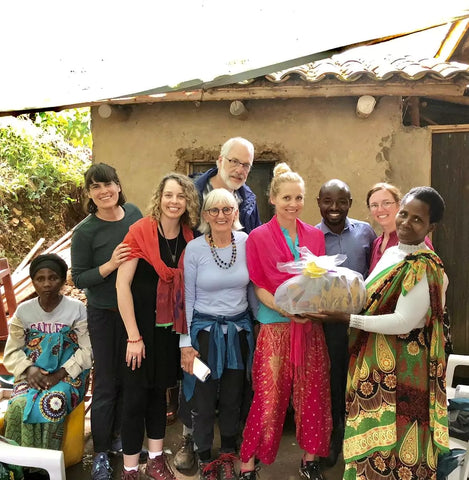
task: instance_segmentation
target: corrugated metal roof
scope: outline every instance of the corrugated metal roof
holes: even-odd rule
[[[350,45],[407,34],[439,25],[445,25],[458,19],[469,18],[467,0],[453,0],[435,5],[428,1],[424,7],[405,0],[395,0],[386,6],[386,16],[376,0],[363,0],[358,10],[353,2],[345,2],[338,13],[336,5],[325,2],[291,2],[287,4],[265,0],[239,0],[228,16],[224,0],[184,0],[180,2],[132,2],[115,2],[111,10],[105,1],[82,0],[78,8],[67,2],[54,1],[54,7],[27,0],[1,3],[0,11],[4,24],[0,30],[0,43],[12,46],[3,50],[1,66],[0,113],[6,113],[97,104],[110,101],[117,103],[124,97],[133,97],[133,102],[144,101],[145,96],[161,94],[183,98],[184,91],[230,89],[237,82],[256,77],[266,82],[265,75],[281,82],[295,70],[309,82],[320,82],[324,78],[332,78],[342,82],[351,82],[368,76],[371,70],[377,79],[392,70],[377,63],[364,63],[361,56],[338,62],[332,55]],[[436,54],[436,48],[429,52],[413,46],[405,52],[429,58]],[[421,65],[413,72],[410,66],[405,69],[415,79]],[[313,68],[292,67],[306,62],[312,62]],[[87,35],[67,35],[68,32],[82,32],[85,27]],[[279,76],[270,72],[280,69],[287,69]],[[38,30],[38,25],[55,26]],[[276,34],[266,36],[266,28]],[[21,32],[17,27],[21,18]],[[329,62],[318,60],[327,57]]]

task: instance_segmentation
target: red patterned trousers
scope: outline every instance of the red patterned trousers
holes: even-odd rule
[[[299,373],[290,362],[290,324],[286,323],[262,324],[256,346],[252,372],[254,396],[244,431],[240,454],[241,460],[246,463],[253,455],[266,465],[274,462],[279,447],[287,408],[292,394],[295,413],[296,433],[298,444],[304,451],[321,456],[327,456],[329,451],[329,443],[332,425],[330,402],[329,369],[329,361],[322,326],[313,323],[313,329],[307,334],[305,359]]]

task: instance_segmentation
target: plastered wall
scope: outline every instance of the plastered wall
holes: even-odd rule
[[[390,180],[406,192],[411,186],[429,184],[431,159],[431,134],[426,129],[402,127],[400,97],[384,97],[379,99],[375,109],[368,119],[360,119],[355,115],[356,97],[332,98],[277,100],[252,100],[245,103],[249,113],[246,120],[240,121],[229,114],[229,102],[206,102],[199,105],[189,102],[149,104],[132,106],[128,118],[120,121],[113,115],[106,119],[100,118],[96,108],[92,112],[93,152],[94,160],[111,164],[117,168],[128,199],[143,209],[147,206],[153,189],[163,174],[172,170],[188,173],[187,162],[201,160],[216,160],[222,142],[233,136],[243,136],[253,141],[258,159],[286,161],[304,177],[307,188],[307,200],[303,220],[315,224],[320,218],[315,198],[322,183],[332,178],[339,178],[350,185],[354,200],[350,216],[361,219],[368,219],[368,212],[365,205],[365,195],[370,186],[377,181]]]

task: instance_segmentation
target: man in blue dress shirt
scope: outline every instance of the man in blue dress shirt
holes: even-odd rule
[[[369,223],[349,218],[348,213],[352,203],[352,198],[349,186],[341,180],[332,179],[321,186],[317,200],[322,219],[317,226],[325,235],[326,255],[347,254],[347,258],[341,265],[362,274],[364,278],[367,277],[372,245],[376,235]],[[345,392],[348,361],[348,344],[347,327],[343,324],[323,324],[331,365],[330,373],[331,379],[331,392],[333,428],[329,458],[325,459],[326,466],[333,466],[336,462],[342,447],[344,432],[345,400]]]

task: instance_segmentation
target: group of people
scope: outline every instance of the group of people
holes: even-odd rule
[[[94,369],[91,426],[95,455],[92,470],[93,480],[111,479],[109,452],[123,451],[122,480],[138,479],[143,440],[146,433],[148,449],[145,474],[156,480],[172,480],[176,478],[163,449],[166,425],[166,390],[181,381],[179,414],[183,424],[184,445],[174,458],[176,469],[190,469],[197,457],[200,480],[255,480],[258,462],[273,464],[278,452],[286,411],[293,404],[298,444],[303,451],[298,472],[303,479],[322,480],[322,465],[333,465],[343,449],[346,479],[435,478],[438,454],[448,449],[443,322],[446,281],[442,264],[427,237],[442,218],[445,202],[432,187],[415,187],[402,198],[397,188],[384,182],[371,187],[366,200],[371,215],[384,231],[378,238],[369,224],[347,216],[353,200],[348,184],[336,179],[324,183],[316,199],[323,219],[316,227],[299,220],[305,203],[305,182],[283,162],[275,167],[268,195],[275,212],[273,218],[261,226],[255,195],[246,184],[254,159],[254,146],[247,140],[236,136],[223,145],[215,167],[194,180],[174,172],[163,177],[153,195],[148,215],[144,217],[136,206],[126,202],[116,170],[107,164],[94,164],[85,174],[88,216],[74,231],[72,242],[72,279],[87,295],[87,309],[59,294],[68,270],[59,257],[41,255],[32,262],[30,272],[38,297],[20,305],[12,321],[4,363],[16,377],[15,389],[6,419],[6,434],[20,443],[33,435],[35,446],[59,448],[62,419],[82,399],[93,352]],[[316,256],[346,254],[344,266],[364,275],[367,291],[366,306],[359,315],[325,311],[292,316],[275,303],[275,290],[292,275],[278,270],[277,263],[299,260],[299,247],[306,247]],[[220,453],[213,451],[215,419],[219,419]],[[195,367],[200,359],[211,374],[199,380]],[[60,354],[42,339],[51,335],[61,346]],[[65,390],[59,417],[56,396]],[[234,469],[238,451],[241,463],[239,473]],[[244,425],[241,446],[237,438]]]

